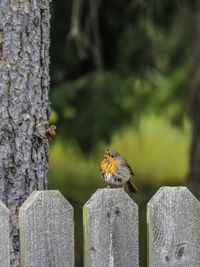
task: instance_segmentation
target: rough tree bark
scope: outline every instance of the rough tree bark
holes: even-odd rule
[[[197,1],[198,12],[197,21],[197,35],[196,37],[194,61],[191,74],[190,81],[190,114],[192,126],[192,141],[190,151],[190,156],[189,179],[189,186],[196,197],[200,200],[200,49],[199,51],[200,43],[200,2]]]
[[[48,145],[44,136],[49,114],[49,102],[48,98],[49,82],[49,59],[48,55],[49,45],[49,0],[1,0],[0,3],[0,198],[7,206],[11,212],[11,231],[10,235],[11,241],[11,267],[19,266],[19,236],[17,224],[18,224],[18,208],[30,194],[33,190],[37,189],[41,190],[47,188],[47,153]]]

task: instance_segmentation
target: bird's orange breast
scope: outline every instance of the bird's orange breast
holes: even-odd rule
[[[116,159],[112,158],[108,159],[103,159],[100,164],[100,171],[104,173],[109,173],[114,174],[116,171]]]

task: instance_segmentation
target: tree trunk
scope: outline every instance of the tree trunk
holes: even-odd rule
[[[190,79],[190,97],[191,95],[190,104],[190,114],[192,126],[192,141],[190,151],[189,186],[196,197],[200,199],[200,49],[199,51],[200,43],[200,3],[198,0],[197,5],[198,9],[197,24],[197,33],[195,46],[195,50],[194,61]]]
[[[46,0],[35,0],[31,1],[23,0],[1,0],[0,5],[0,122],[0,198],[11,211],[11,267],[19,266],[19,242],[18,219],[18,209],[32,191],[37,189],[41,190],[47,187],[47,171],[48,157],[47,159],[48,145],[45,136],[45,128],[47,124],[49,115],[49,102],[48,98],[49,80],[49,59],[48,55],[49,45],[49,2]]]

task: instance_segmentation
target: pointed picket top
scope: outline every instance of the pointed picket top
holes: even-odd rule
[[[128,195],[123,189],[113,189],[108,188],[104,189],[99,189],[89,200],[84,206],[83,211],[84,237],[84,267],[102,267],[106,266],[111,267],[119,267],[123,266],[130,267],[139,267],[138,232],[138,209],[137,205]]]
[[[10,231],[9,227],[10,219],[10,214],[9,210],[4,204],[1,200],[0,202],[0,266],[10,267]]]
[[[200,203],[186,187],[161,187],[149,202],[147,206],[148,239],[149,251],[149,267],[171,267],[175,266],[188,267],[195,267],[200,266]]]
[[[69,202],[65,199],[59,191],[55,190],[46,190],[42,191],[34,191],[21,207],[19,213],[20,239],[20,267],[26,267],[30,266],[35,267],[41,266],[72,267],[74,266],[74,231],[73,208]]]
[[[125,189],[119,188],[101,188],[103,189],[98,189],[85,204],[84,207],[92,208],[92,207],[97,205],[99,201],[99,198],[103,198],[104,202],[106,199],[112,201],[113,197],[116,198],[120,198],[125,199],[125,201],[131,205],[133,205],[137,210],[138,208],[138,207],[136,203],[133,200],[124,190]]]

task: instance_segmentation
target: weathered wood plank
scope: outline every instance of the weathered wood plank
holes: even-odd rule
[[[138,207],[123,189],[111,189],[101,189],[96,192],[84,206],[83,211],[84,237],[84,267],[139,267],[138,250]]]
[[[10,231],[9,227],[10,221],[10,213],[7,207],[0,201],[0,266],[5,267],[10,267],[10,240],[9,242],[10,236]]]
[[[200,267],[200,204],[199,202],[186,187],[162,187],[148,203],[147,212],[149,255],[149,266],[152,267]]]
[[[74,267],[74,235],[73,212],[73,208],[69,202],[63,197],[59,191],[49,190],[47,191],[34,191],[27,200],[21,207],[19,213],[20,241],[20,267],[26,267]]]

